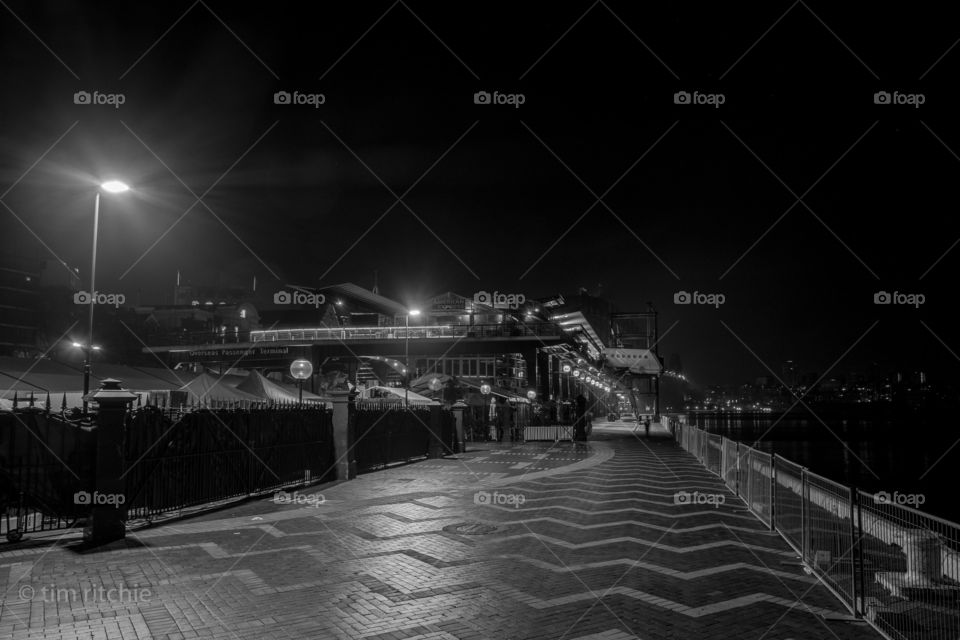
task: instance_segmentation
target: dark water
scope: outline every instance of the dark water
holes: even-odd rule
[[[698,426],[768,452],[776,453],[838,483],[855,486],[866,491],[923,495],[925,502],[916,508],[928,513],[960,523],[960,425],[956,420],[920,418],[900,421],[827,419],[822,423],[816,419],[786,418],[775,424],[776,418],[765,417],[746,419],[696,416],[691,419]]]

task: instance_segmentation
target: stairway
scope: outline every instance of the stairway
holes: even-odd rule
[[[383,385],[383,383],[369,362],[365,360],[361,360],[357,372],[357,384],[366,386],[366,387]]]

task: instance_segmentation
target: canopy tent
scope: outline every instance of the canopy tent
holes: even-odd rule
[[[49,392],[51,400],[51,408],[57,410],[61,409],[65,395],[68,408],[82,406],[83,373],[81,364],[72,365],[47,359],[32,359],[8,357],[0,357],[0,398],[11,400],[16,394],[20,406],[25,406],[32,392],[37,406],[44,402]],[[124,388],[136,393],[176,390],[192,379],[195,375],[186,371],[173,371],[161,368],[137,367],[106,363],[93,363],[89,390],[95,391],[106,378],[119,379]]]
[[[259,398],[273,402],[299,402],[299,390],[291,390],[265,377],[257,371],[251,371],[242,382],[235,386],[237,390],[251,394]],[[303,402],[313,404],[325,402],[323,397],[305,390],[303,390]]]
[[[198,403],[211,401],[222,402],[236,402],[240,401],[257,402],[263,402],[262,398],[230,386],[218,378],[207,373],[202,373],[189,383],[182,386],[179,390],[187,392],[189,401]]]
[[[36,393],[82,391],[82,372],[65,364],[50,360],[7,357],[0,357],[0,397],[12,398],[15,391],[21,399],[31,391]]]
[[[438,402],[412,391],[407,391],[403,388],[379,386],[373,386],[367,388],[360,392],[359,397],[361,399],[395,401],[404,401],[406,398],[411,405],[434,405],[439,404]]]
[[[438,380],[442,385],[446,385],[448,381],[453,380],[453,376],[441,373],[427,373],[411,381],[410,386],[411,389],[428,389],[430,382],[434,379]]]

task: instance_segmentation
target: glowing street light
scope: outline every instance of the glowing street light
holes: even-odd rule
[[[93,325],[96,296],[95,280],[100,200],[100,190],[114,194],[122,193],[131,190],[126,183],[116,180],[109,180],[101,184],[95,195],[93,234],[90,281],[90,300],[88,316],[88,338],[85,348],[85,360],[83,370],[83,413],[87,414],[88,404],[86,397],[89,393],[91,369],[91,351],[96,347],[91,347],[93,340]]]
[[[130,190],[129,186],[123,182],[116,180],[111,180],[101,184],[101,188],[106,191],[110,193],[120,193],[125,192]]]
[[[313,374],[313,367],[311,361],[304,359],[297,359],[290,364],[290,374],[298,381],[299,405],[302,406],[302,388],[303,380],[307,379]]]
[[[409,376],[406,376],[407,371],[410,367],[409,354],[409,318],[412,316],[419,316],[421,312],[419,309],[409,309],[405,317],[405,362],[406,368],[402,369],[405,376],[405,407],[408,407],[409,403],[408,399],[409,391]]]

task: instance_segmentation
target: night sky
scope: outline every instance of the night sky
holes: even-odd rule
[[[135,192],[102,198],[98,288],[155,303],[167,303],[178,271],[195,283],[205,282],[324,285],[350,281],[369,287],[378,269],[381,292],[412,305],[445,290],[520,292],[532,298],[585,287],[627,310],[642,310],[649,300],[660,311],[661,354],[680,353],[687,374],[702,384],[735,383],[779,372],[782,360],[795,359],[803,371],[842,374],[870,363],[927,371],[932,379],[957,380],[960,333],[952,315],[960,227],[956,212],[960,133],[956,120],[960,29],[945,6],[769,2],[748,9],[721,3],[651,6],[647,3],[285,3],[178,2],[141,4],[4,0],[0,5],[0,220],[4,251],[32,257],[54,254],[87,275],[95,184],[115,176],[133,185]],[[925,294],[922,307],[874,305],[875,291]],[[675,291],[724,294],[723,306],[675,305]],[[273,104],[276,91],[324,94],[322,106]],[[523,106],[473,104],[477,91],[524,94]],[[724,94],[720,107],[673,103],[677,91]],[[73,104],[77,91],[124,95],[122,106]],[[877,91],[924,95],[922,106],[873,104]]]

